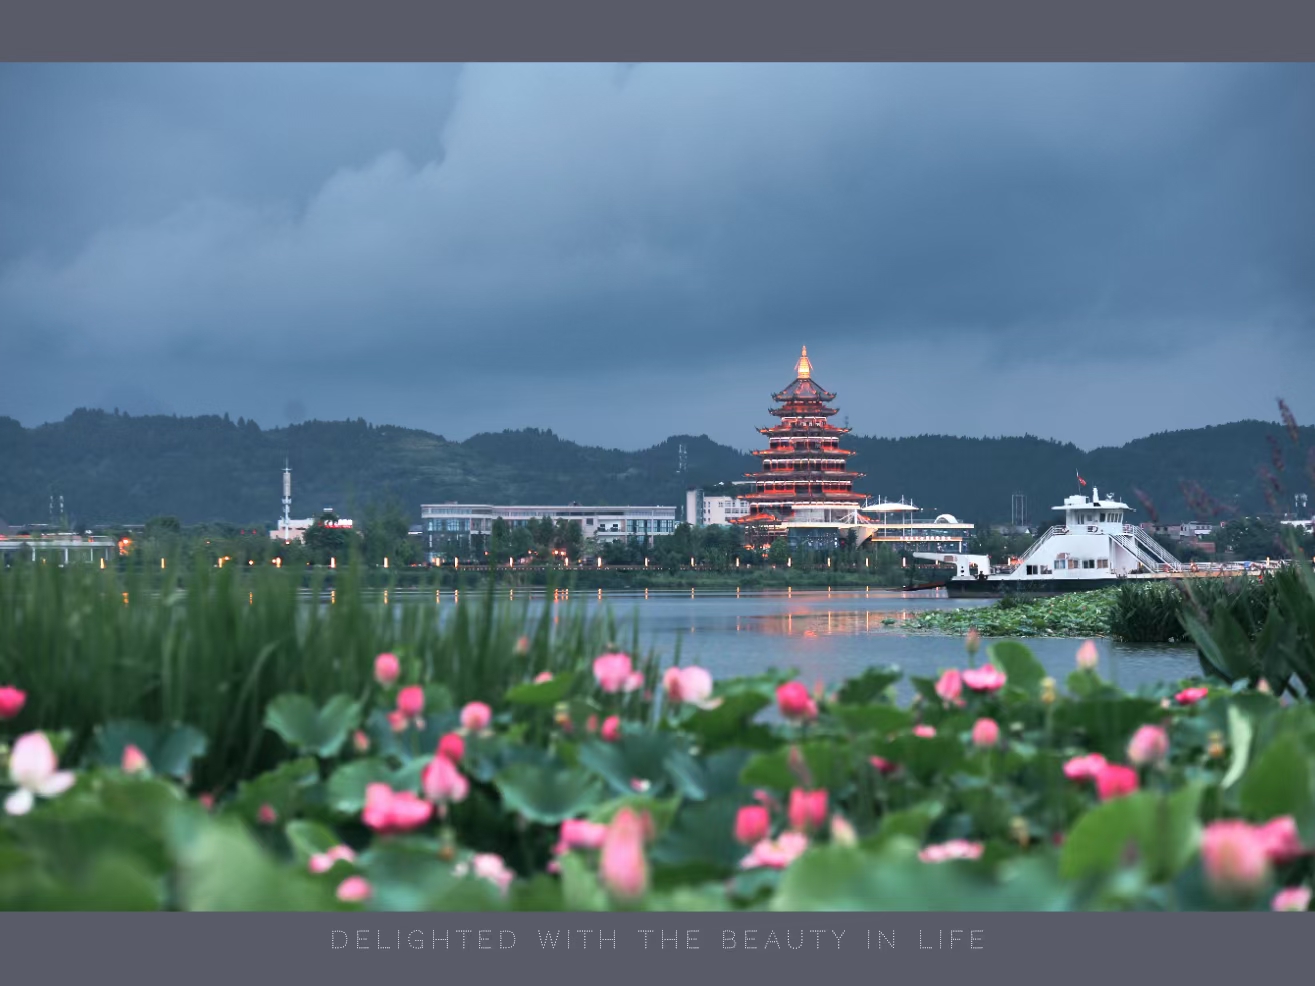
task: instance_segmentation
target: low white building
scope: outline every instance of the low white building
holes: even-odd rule
[[[558,506],[532,505],[501,506],[480,504],[452,503],[421,505],[422,532],[426,538],[431,557],[439,551],[443,542],[456,539],[469,543],[472,537],[491,535],[494,521],[500,518],[512,527],[524,526],[531,520],[547,519],[579,522],[583,538],[600,544],[615,541],[640,540],[651,545],[653,538],[671,534],[676,525],[676,508],[672,506],[586,506],[575,504]]]
[[[738,496],[727,494],[713,493],[703,489],[688,489],[686,496],[685,518],[687,523],[697,527],[721,525],[728,525],[735,519],[749,516],[751,509],[748,501]]]

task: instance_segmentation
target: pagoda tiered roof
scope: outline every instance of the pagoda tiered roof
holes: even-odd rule
[[[770,448],[751,451],[761,460],[764,471],[744,474],[756,487],[740,496],[754,505],[749,516],[736,519],[736,524],[775,530],[795,515],[795,505],[851,507],[867,500],[867,496],[852,489],[853,481],[863,478],[864,474],[846,469],[847,459],[855,454],[853,450],[826,446],[851,430],[838,427],[826,420],[838,412],[826,403],[834,400],[837,394],[825,390],[812,379],[812,366],[804,347],[795,368],[795,379],[790,385],[772,396],[779,405],[770,409],[771,415],[783,419],[779,424],[756,429],[774,443]],[[772,470],[765,467],[775,463],[804,465],[809,468]]]
[[[811,377],[812,368],[805,346],[796,365],[796,379],[782,391],[773,395],[773,400],[780,402],[792,402],[796,401],[808,403],[827,402],[835,399],[836,394],[822,389]]]
[[[750,454],[757,456],[780,456],[788,458],[800,457],[825,456],[850,457],[856,454],[854,451],[837,448],[833,449],[798,449],[787,447],[774,447],[769,449],[752,450]]]

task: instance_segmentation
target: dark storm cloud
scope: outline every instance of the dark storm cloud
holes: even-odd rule
[[[1271,416],[1279,393],[1310,419],[1304,370],[1315,356],[1315,69],[1309,66],[665,66],[257,66],[11,67],[0,70],[0,135],[19,152],[0,161],[0,321],[6,349],[25,372],[0,409],[32,422],[121,393],[183,413],[228,411],[274,425],[296,413],[410,424],[460,438],[476,430],[542,424],[582,440],[636,447],[684,430],[747,446],[803,342],[860,433],[1037,431],[1089,445],[1245,416]]]

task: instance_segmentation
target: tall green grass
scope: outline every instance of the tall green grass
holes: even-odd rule
[[[1124,641],[1142,643],[1182,641],[1190,637],[1182,615],[1195,607],[1210,614],[1223,610],[1229,613],[1251,639],[1260,632],[1283,583],[1297,579],[1295,569],[1281,569],[1264,579],[1248,576],[1156,582],[1124,583],[1116,587],[1110,622],[1110,634]]]
[[[182,580],[171,574],[25,564],[0,571],[0,685],[14,684],[29,694],[15,727],[70,730],[73,753],[87,746],[96,727],[117,719],[189,724],[209,737],[208,750],[195,769],[194,786],[201,790],[221,789],[269,768],[286,754],[279,739],[262,725],[267,705],[277,695],[296,691],[322,703],[335,694],[364,695],[374,688],[373,660],[382,651],[398,654],[413,681],[443,684],[457,703],[479,699],[496,707],[508,688],[538,673],[581,668],[602,651],[617,646],[618,626],[608,611],[567,604],[514,602],[493,591],[444,593],[441,602],[384,604],[382,592],[364,590],[358,569],[338,569],[332,591],[317,583],[307,592],[300,573],[197,566]],[[637,624],[626,647],[654,683],[657,657],[640,653]]]

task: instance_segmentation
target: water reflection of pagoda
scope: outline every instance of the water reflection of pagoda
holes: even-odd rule
[[[779,404],[769,411],[780,423],[757,430],[768,438],[770,447],[752,452],[761,459],[761,471],[745,475],[753,481],[754,491],[742,496],[750,504],[750,513],[734,522],[744,527],[750,538],[762,544],[786,532],[786,524],[818,523],[829,526],[853,521],[856,509],[868,498],[853,489],[853,482],[864,474],[847,470],[847,460],[855,452],[841,448],[840,439],[851,430],[834,425],[828,420],[838,412],[828,404],[837,397],[814,382],[808,352],[804,346],[791,384],[772,398]]]

